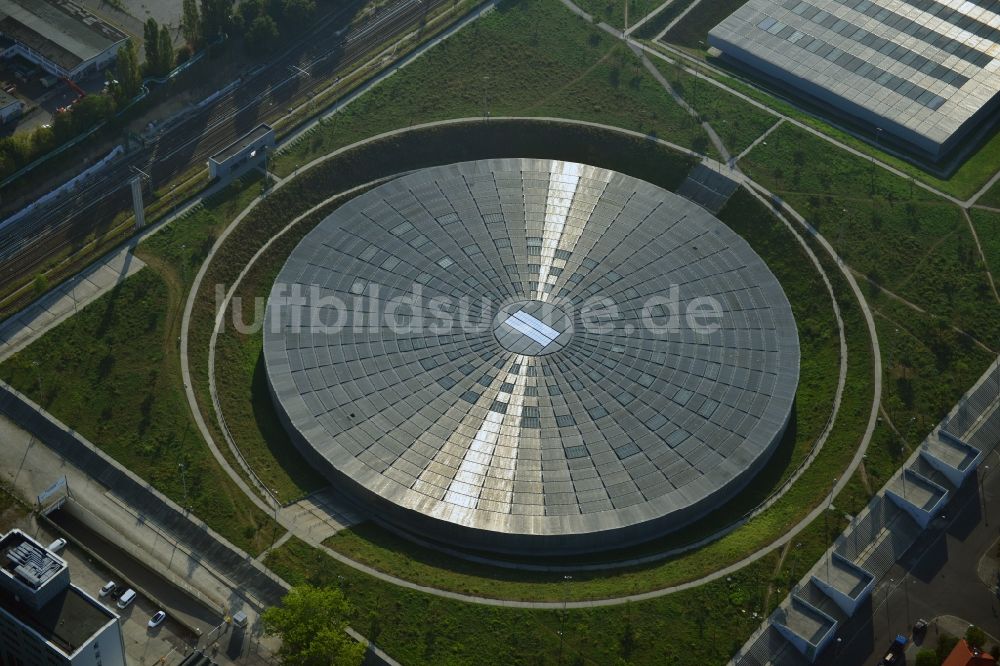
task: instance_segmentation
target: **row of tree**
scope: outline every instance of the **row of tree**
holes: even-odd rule
[[[181,30],[187,44],[193,48],[197,48],[205,43],[213,41],[220,36],[226,34],[230,25],[233,12],[234,0],[199,0],[183,0],[181,23]]]
[[[281,42],[306,29],[315,17],[316,7],[315,0],[243,0],[237,4],[234,0],[183,0],[180,30],[186,44],[175,52],[169,28],[151,19],[144,25],[144,45],[145,63],[140,63],[140,55],[135,43],[129,40],[119,49],[112,82],[107,95],[91,94],[78,101],[67,111],[55,115],[51,126],[0,138],[0,179],[7,176],[113,115],[137,96],[141,90],[143,75],[157,77],[165,75],[194,50],[201,48],[225,36],[242,38],[251,53],[267,53]]]
[[[316,9],[315,0],[242,0],[237,7],[234,0],[199,0],[184,0],[182,9],[181,30],[187,43],[194,49],[223,35],[243,36],[248,50],[252,52],[267,52],[283,39],[303,31],[315,17]]]
[[[242,0],[236,10],[234,0],[183,0],[181,23],[181,31],[189,49],[196,49],[229,34],[242,34],[247,47],[252,53],[269,51],[284,37],[303,31],[315,16],[316,9],[315,0]],[[179,59],[174,50],[170,30],[151,17],[144,26],[145,65],[141,67],[136,46],[130,39],[119,50],[115,69],[116,79],[110,90],[112,98],[121,106],[139,94],[143,75],[161,77],[169,73]]]
[[[48,126],[38,127],[28,132],[19,132],[9,136],[0,137],[0,178],[4,178],[102,121],[112,117],[117,109],[116,98],[106,95],[89,95],[80,100],[69,109],[61,113],[54,114],[52,121]]]
[[[169,29],[165,26],[159,26],[155,18],[149,18],[144,26],[145,64],[146,75],[157,77],[165,76],[173,69],[175,61],[175,55]]]
[[[942,631],[939,635],[936,648],[923,648],[917,653],[915,662],[917,666],[939,666],[946,661],[958,642],[958,638]],[[974,625],[969,625],[964,638],[969,646],[985,652],[987,648],[988,637],[982,629]],[[1000,659],[1000,645],[993,644],[987,652],[995,659]]]
[[[111,92],[119,104],[135,98],[141,87],[142,76],[163,77],[169,73],[182,56],[224,35],[233,24],[234,0],[199,0],[183,0],[181,22],[181,31],[186,43],[180,52],[175,52],[169,28],[158,24],[152,17],[144,25],[144,41],[145,63],[140,66],[138,53],[133,42],[129,40],[119,49],[116,62],[116,81]]]

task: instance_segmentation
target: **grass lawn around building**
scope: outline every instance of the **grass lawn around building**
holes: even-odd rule
[[[389,139],[380,139],[345,152],[297,176],[295,180],[269,194],[219,248],[201,286],[202,291],[194,303],[190,335],[191,375],[203,413],[219,443],[226,441],[216,422],[207,376],[209,342],[215,322],[216,306],[215,284],[228,288],[257,250],[299,216],[338,193],[397,172],[442,163],[501,156],[553,156],[631,172],[670,189],[679,185],[695,162],[692,157],[674,152],[648,139],[574,124],[527,121],[522,122],[495,120],[486,125],[474,122],[445,127],[415,130]],[[283,504],[314,490],[319,482],[296,454],[279,429],[266,390],[260,355],[260,336],[244,336],[227,324],[232,320],[231,312],[218,339],[218,380],[226,422],[242,455]],[[297,239],[336,205],[332,203],[312,215],[270,251],[261,263],[263,274],[254,269],[236,294],[244,304],[266,296],[271,282]],[[241,321],[253,321],[249,306],[242,311]]]
[[[23,350],[0,365],[0,378],[26,394],[179,505],[188,506],[213,529],[247,552],[259,552],[268,544],[263,535],[270,520],[249,501],[213,459],[191,418],[180,375],[178,340],[184,296],[195,271],[207,253],[216,234],[259,192],[259,178],[237,182],[188,216],[162,230],[143,245],[139,253],[149,265]]]
[[[662,41],[695,50],[702,51],[706,50],[708,41],[708,32],[716,25],[742,6],[747,0],[701,0],[681,20],[663,35]]]
[[[791,103],[789,93],[775,91],[768,82],[742,70],[735,69],[724,60],[709,56],[708,61],[714,68],[701,71],[732,91],[738,92],[829,137],[867,156],[873,156],[883,163],[900,171],[908,176],[961,200],[966,200],[978,193],[1000,169],[1000,128],[993,130],[974,147],[970,154],[947,175],[932,172],[928,168],[881,150],[875,146],[875,138],[856,128],[848,131],[849,125],[835,126],[845,120],[842,116],[828,115],[829,107],[820,107],[800,98]],[[663,42],[646,41],[647,45],[673,59],[677,58],[677,54],[664,48],[663,44],[687,46],[685,65],[700,63],[705,57],[708,31],[729,14],[720,15],[714,24],[697,16],[699,12],[713,12],[726,3],[709,3],[705,0],[664,37]],[[1000,208],[1000,184],[993,186],[977,203]],[[645,25],[636,36],[649,41],[655,35],[646,31]],[[744,3],[737,1],[730,13]],[[829,144],[826,150],[842,150]],[[659,14],[650,23],[657,21]],[[669,8],[660,14],[667,14]]]
[[[976,202],[977,205],[1000,209],[1000,182],[998,182],[985,192],[983,194]],[[991,166],[995,168],[1000,159],[999,159],[992,162]]]
[[[585,609],[534,610],[464,603],[389,585],[345,566],[322,552],[294,538],[268,555],[264,563],[290,583],[340,586],[353,606],[352,625],[403,664],[436,666],[447,665],[507,666],[513,664],[582,664],[588,666],[615,664],[694,666],[725,663],[785,594],[810,563],[816,560],[843,526],[839,520],[818,521],[798,537],[799,547],[770,555],[724,579],[689,590],[646,601]],[[576,584],[575,579],[555,584],[568,590]]]
[[[883,343],[886,417],[875,432],[865,466],[836,501],[838,509],[857,511],[992,358],[952,324],[988,345],[1000,346],[1000,309],[982,300],[984,271],[958,207],[788,124],[751,152],[740,165],[805,215],[839,250],[865,283]],[[149,267],[0,367],[0,377],[9,380],[180,504],[187,502],[210,526],[250,553],[270,544],[270,523],[218,467],[189,418],[176,356],[180,314],[196,273],[222,229],[261,191],[257,180],[240,183],[144,243],[139,252]],[[649,601],[583,610],[533,610],[461,603],[390,585],[360,573],[294,537],[267,555],[266,564],[288,581],[342,586],[355,609],[351,624],[406,664],[724,664],[845,525],[828,511],[794,539],[800,546],[770,553],[725,579]],[[560,116],[612,124],[706,152],[708,138],[619,41],[574,16],[556,1],[509,1],[378,85],[274,160],[279,173],[287,175],[306,162],[374,134],[432,120],[466,116],[499,115]],[[560,601],[601,598],[656,589],[699,578],[770,544],[820,503],[856,451],[872,407],[872,352],[862,312],[835,263],[810,240],[833,284],[846,329],[849,360],[843,403],[824,448],[794,486],[774,506],[729,535],[682,557],[607,573],[531,573],[468,563],[413,544],[367,523],[327,540],[326,546],[418,584],[492,597]],[[769,468],[737,500],[681,533],[626,552],[638,556],[710,534],[764,499],[793,474],[828,421],[840,353],[829,294],[791,234],[758,202],[741,191],[719,217],[748,239],[779,277],[794,307],[804,354],[794,430]],[[296,216],[338,191],[399,170],[478,156],[478,149],[523,149],[501,133],[479,146],[475,132],[450,128],[397,138],[306,172],[259,202],[210,264],[195,305],[190,342],[194,386],[206,419],[225,451],[207,390],[207,350],[212,328],[215,284],[229,285],[257,249]],[[217,378],[226,419],[247,461],[284,502],[324,485],[294,451],[274,415],[262,370],[260,337],[225,331],[219,339]],[[597,133],[575,134],[547,127],[552,142],[573,147],[564,157],[597,162],[673,188],[693,162],[644,139],[621,139],[630,159],[613,154],[613,141]],[[657,61],[663,72],[736,153],[748,146],[776,121],[768,113]],[[305,221],[264,256],[237,291],[246,302],[264,294],[295,242],[333,208],[333,203]],[[994,213],[972,211],[989,263],[1000,259]],[[678,28],[689,42],[724,4],[705,1]],[[540,152],[550,147],[537,131],[518,126],[516,134]],[[914,303],[923,313],[881,291],[880,286]],[[185,464],[186,487],[177,469]]]
[[[794,237],[762,205],[741,191],[720,216],[754,245],[783,282],[799,321],[803,358],[795,429],[767,469],[740,497],[691,528],[664,539],[616,554],[615,559],[639,556],[697,540],[725,526],[763,499],[788,478],[809,452],[829,418],[839,363],[839,342],[829,296],[817,273],[801,270],[808,261]],[[407,542],[373,525],[365,525],[328,540],[328,545],[362,562],[410,580],[447,589],[503,598],[552,599],[565,591],[552,574],[534,574],[471,564]],[[582,574],[565,592],[573,598],[600,598],[661,587],[698,577],[771,541],[819,501],[830,485],[828,473],[818,471],[802,479],[788,497],[759,519],[707,549],[659,565],[613,574]],[[277,422],[265,384],[247,387],[245,380],[254,357],[259,365],[260,337],[224,330],[216,356],[221,400],[231,431],[243,433],[239,445],[250,444],[249,458],[257,459],[262,477],[298,458],[283,436],[273,437]],[[865,400],[871,397],[865,387],[870,366],[866,337],[856,314],[849,321],[852,352],[850,373],[852,391],[845,400],[839,431],[828,442],[822,459],[826,467],[846,464],[866,421]],[[266,294],[288,251],[315,221],[305,222],[263,258],[237,292],[245,303]],[[247,253],[254,251],[236,231],[230,241]],[[841,308],[857,314],[857,307],[847,300]],[[253,404],[253,419],[240,405]],[[254,235],[260,234],[258,225],[247,225]]]
[[[786,124],[771,134],[766,144],[760,144],[739,163],[743,171],[786,200],[835,246],[841,256],[875,292],[880,287],[914,304],[919,309],[966,332],[990,348],[1000,348],[1000,307],[992,297],[984,266],[980,260],[970,230],[958,206],[901,178],[874,167],[866,160],[843,151],[831,150],[823,139]]]
[[[575,0],[575,4],[592,16],[596,22],[604,22],[616,28],[621,29],[633,26],[653,11],[662,5],[665,0]],[[626,2],[628,15],[626,26]]]
[[[980,209],[971,209],[969,213],[977,233],[987,267],[991,272],[995,282],[1000,276],[1000,212],[989,211]]]
[[[490,13],[414,61],[326,120],[317,129],[276,156],[273,169],[284,176],[311,160],[374,134],[437,120],[466,117],[552,116],[604,123],[648,134],[702,152],[711,151],[710,144],[700,125],[665,92],[623,43],[569,11],[561,3],[544,0],[505,1]]]
[[[779,121],[778,116],[761,109],[754,105],[723,89],[689,74],[680,67],[654,56],[650,59],[675,89],[713,128],[731,154],[735,156],[739,155]]]
[[[662,32],[675,20],[682,15],[685,10],[693,4],[696,0],[672,0],[672,2],[654,15],[638,29],[632,34],[635,38],[644,40],[648,39],[652,39]]]

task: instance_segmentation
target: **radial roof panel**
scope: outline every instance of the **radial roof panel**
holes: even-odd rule
[[[947,0],[751,0],[710,31],[709,42],[729,56],[881,129],[937,159],[995,108],[1000,90],[997,56],[1000,52],[1000,4],[993,2],[962,2]]]
[[[672,193],[618,173],[579,164],[542,160],[500,160],[458,164],[417,172],[378,187],[338,209],[309,233],[288,259],[271,292],[264,345],[267,372],[281,417],[306,457],[341,488],[361,499],[378,515],[424,537],[499,551],[576,551],[613,547],[648,538],[693,521],[737,492],[765,464],[788,422],[798,378],[799,352],[795,323],[781,286],[748,244],[705,210]],[[689,306],[703,312],[717,303],[721,318],[686,318]]]

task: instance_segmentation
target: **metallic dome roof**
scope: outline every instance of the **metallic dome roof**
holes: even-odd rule
[[[307,235],[290,256],[271,290],[264,341],[265,363],[276,407],[297,446],[337,487],[367,504],[373,513],[404,529],[460,546],[510,552],[567,552],[611,548],[653,537],[689,523],[733,496],[765,463],[780,439],[791,413],[799,371],[799,340],[789,304],[776,278],[747,243],[707,211],[661,188],[609,170],[560,161],[518,159],[471,162],[421,170],[380,186],[340,207]]]

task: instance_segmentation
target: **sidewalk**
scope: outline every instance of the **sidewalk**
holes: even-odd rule
[[[46,332],[98,298],[117,284],[142,269],[146,265],[132,254],[130,245],[116,250],[91,264],[74,278],[63,283],[16,315],[0,322],[0,361],[5,360],[33,342]]]
[[[103,527],[96,522],[89,525],[141,562],[161,573],[168,581],[210,607],[231,613],[240,610],[246,612],[252,625],[256,623],[258,614],[255,608],[245,600],[238,587],[207,566],[199,555],[190,553],[128,508],[99,484],[5,417],[0,417],[0,478],[26,498],[34,498],[61,476],[66,475],[69,492],[77,504],[101,520]]]
[[[171,223],[183,219],[207,199],[227,187],[232,179],[223,179],[212,184],[192,199],[176,208],[157,221],[149,224],[132,238],[103,256],[96,259],[74,277],[59,285],[15,315],[0,321],[0,362],[4,361],[109,291],[118,284],[145,267],[145,263],[135,256],[134,251],[139,244]],[[242,176],[257,167],[251,164],[233,173],[233,179]]]

